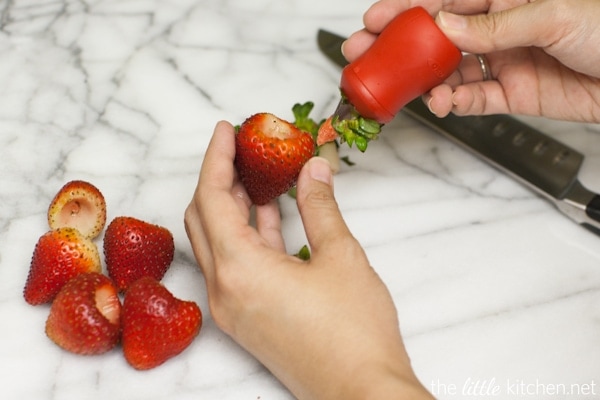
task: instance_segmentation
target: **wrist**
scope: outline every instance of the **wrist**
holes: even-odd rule
[[[371,368],[370,372],[361,369],[360,378],[354,377],[350,377],[352,381],[343,397],[345,399],[370,400],[388,399],[393,400],[433,400],[434,398],[420,382],[408,364],[402,369],[397,368],[383,367]]]

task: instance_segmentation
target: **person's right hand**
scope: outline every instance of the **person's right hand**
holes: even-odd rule
[[[462,115],[506,113],[532,115],[583,122],[600,122],[600,23],[600,2],[596,0],[477,0],[466,2],[444,2],[440,0],[379,0],[364,15],[365,29],[354,34],[344,45],[344,54],[351,62],[368,48],[378,34],[395,15],[411,7],[422,5],[433,15],[437,15],[436,21],[444,33],[463,51],[472,54],[465,56],[458,70],[443,84],[432,89],[424,98],[432,112],[441,117],[451,112]],[[492,80],[482,82],[482,72],[474,54],[485,54],[491,67]]]

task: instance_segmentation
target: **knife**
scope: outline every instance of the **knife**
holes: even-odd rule
[[[474,116],[461,117],[451,114],[443,118],[439,118],[432,114],[421,100],[418,98],[408,103],[401,111],[436,131],[462,147],[470,151],[498,169],[512,177],[550,201],[562,212],[573,220],[600,236],[600,196],[586,188],[578,179],[579,170],[584,160],[584,155],[555,139],[514,118],[504,115]],[[348,64],[341,51],[341,45],[347,38],[322,29],[318,31],[317,40],[319,48],[328,58],[341,68]]]

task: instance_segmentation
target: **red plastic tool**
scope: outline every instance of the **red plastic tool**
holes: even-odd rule
[[[374,120],[381,124],[389,122],[407,103],[443,82],[458,66],[462,57],[460,50],[446,37],[426,10],[421,7],[414,7],[400,14],[387,25],[370,48],[356,60],[343,69],[340,87],[347,101],[354,106],[357,112],[363,117]]]

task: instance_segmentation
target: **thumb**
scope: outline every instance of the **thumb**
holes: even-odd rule
[[[318,252],[320,248],[327,248],[331,246],[333,241],[351,235],[344,221],[334,196],[332,171],[328,161],[320,157],[313,157],[304,166],[299,176],[297,184],[297,203],[306,233],[308,241],[313,252]]]
[[[488,53],[518,47],[544,47],[553,42],[556,31],[555,26],[548,18],[544,18],[545,12],[539,9],[544,2],[533,2],[509,9],[491,13],[466,16],[440,11],[436,19],[437,24],[451,41],[463,51],[470,53]],[[545,21],[542,23],[536,23],[541,17]]]

